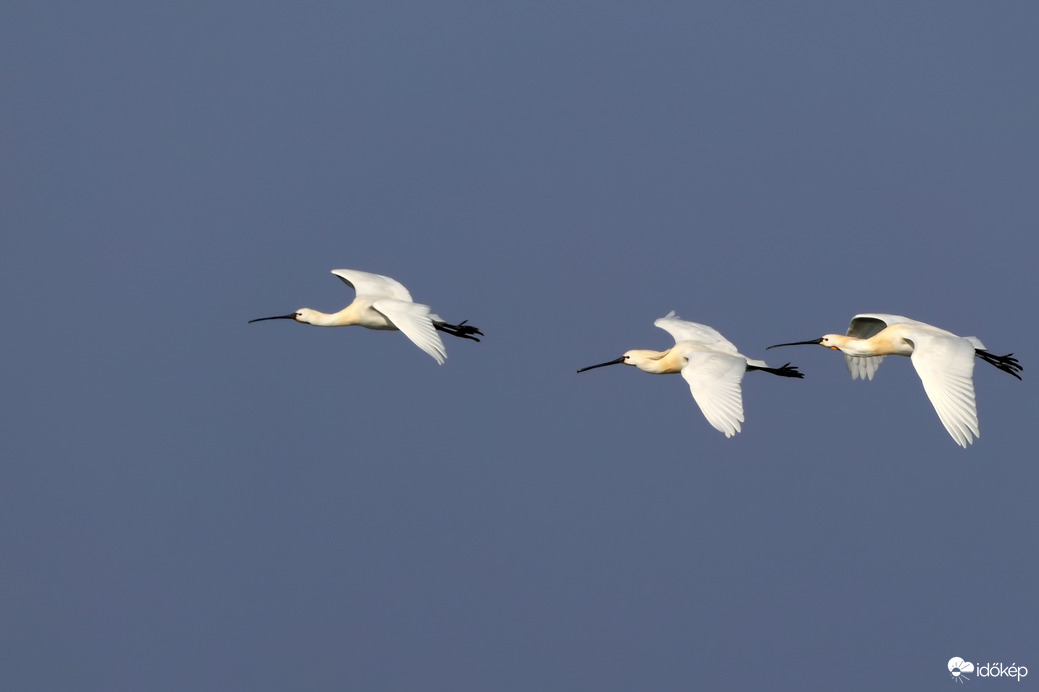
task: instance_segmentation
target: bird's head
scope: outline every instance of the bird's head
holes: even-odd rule
[[[622,357],[624,364],[634,366],[652,373],[654,368],[648,366],[648,364],[658,362],[666,352],[661,352],[650,350],[635,349],[627,351]]]
[[[305,324],[314,324],[316,321],[317,311],[307,308],[299,308],[294,314],[295,321]]]
[[[846,338],[842,335],[830,334],[822,336],[819,342],[821,346],[835,350],[840,350],[840,342]]]

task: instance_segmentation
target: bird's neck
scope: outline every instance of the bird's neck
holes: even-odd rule
[[[867,339],[832,334],[831,339],[844,354],[855,357],[867,357],[891,355],[910,355],[913,348],[896,334],[885,330]]]
[[[307,315],[308,323],[314,326],[322,326],[326,327],[335,326],[340,326],[342,323],[340,319],[340,313],[330,314],[314,310],[310,310]]]
[[[652,374],[665,374],[679,372],[684,363],[678,364],[673,348],[662,352],[650,350],[636,350],[629,352],[632,364],[642,371]]]

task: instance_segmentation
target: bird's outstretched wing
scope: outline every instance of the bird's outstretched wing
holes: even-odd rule
[[[741,357],[724,354],[725,353],[693,352],[688,355],[686,364],[681,371],[690,388],[692,395],[708,422],[716,429],[730,437],[741,431],[741,424],[744,420],[741,389],[740,384],[746,370],[746,361]]]
[[[387,319],[420,348],[436,360],[438,364],[443,364],[446,358],[446,350],[430,319],[430,308],[425,305],[402,300],[397,300],[388,298],[376,300],[372,303],[372,308],[385,315]]]
[[[735,346],[716,330],[710,326],[679,319],[672,310],[665,316],[654,321],[654,325],[666,331],[674,338],[676,343],[690,341],[707,345],[716,350],[734,354],[738,352]]]
[[[408,290],[396,280],[383,275],[348,269],[336,269],[330,272],[355,289],[358,296],[364,296],[372,299],[387,298],[403,301],[412,302],[412,298]]]
[[[876,313],[877,314],[858,314],[853,317],[850,323],[846,334],[855,338],[866,339],[870,338],[889,326],[901,323],[910,323],[914,321],[902,316]]]
[[[957,336],[926,333],[908,333],[905,338],[913,343],[914,348],[911,360],[923,384],[926,393],[945,428],[958,445],[965,447],[973,442],[973,437],[979,437],[979,429],[972,375],[974,367],[974,346],[968,341]]]

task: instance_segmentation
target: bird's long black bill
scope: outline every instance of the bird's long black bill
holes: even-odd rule
[[[255,319],[247,321],[250,323],[261,321],[279,319],[296,319],[296,313],[290,313],[292,314],[260,318]]]
[[[794,345],[820,345],[823,338],[817,338],[817,339],[806,341],[778,344],[766,347],[766,350],[777,347],[787,346]]]
[[[602,363],[590,366],[577,370],[578,373],[593,369],[616,364],[620,364],[624,362],[624,357],[622,356],[617,359]]]

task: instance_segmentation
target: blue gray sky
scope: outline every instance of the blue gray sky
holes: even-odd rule
[[[11,1],[0,12],[0,298],[6,316],[0,440],[0,686],[5,690],[656,690],[782,688],[950,690],[949,658],[1030,666],[1039,680],[1036,397],[1039,182],[1039,9],[1033,3],[628,3],[310,2],[48,3]],[[964,451],[944,432],[907,358],[888,358],[873,383],[852,382],[839,355],[816,347],[767,352],[774,366],[791,359],[807,374],[803,381],[751,373],[744,379],[745,431],[729,440],[705,423],[680,376],[652,377],[626,367],[574,373],[632,348],[666,349],[670,338],[651,323],[669,311],[714,326],[754,358],[770,344],[842,332],[855,312],[902,313],[1018,354],[1026,369],[1021,383],[979,361],[975,374],[982,438]],[[353,297],[328,271],[340,267],[391,274],[448,320],[469,319],[487,334],[481,344],[451,338],[443,368],[398,334],[246,320],[307,307],[333,312]]]

